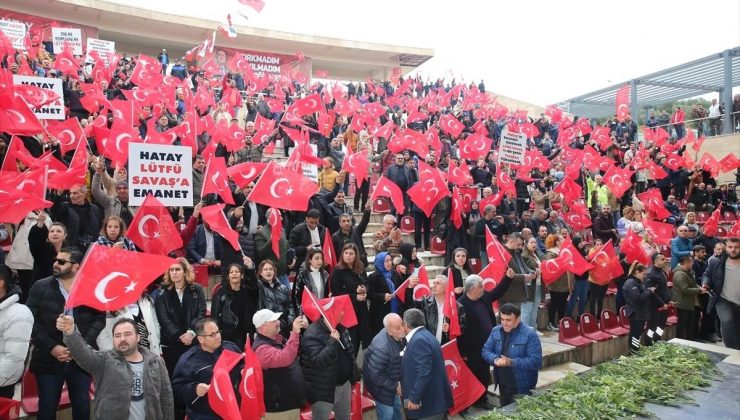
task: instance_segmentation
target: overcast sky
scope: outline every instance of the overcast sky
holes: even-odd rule
[[[728,49],[740,45],[740,0],[680,0],[664,1],[636,0],[604,1],[572,0],[550,1],[544,0],[490,1],[455,0],[451,1],[417,0],[266,0],[262,14],[246,8],[249,21],[238,16],[238,0],[108,0],[137,7],[213,20],[224,20],[227,13],[232,12],[233,24],[291,32],[373,42],[430,48],[434,49],[435,57],[418,69],[422,75],[442,76],[450,70],[466,81],[484,79],[487,90],[539,105],[546,105]]]

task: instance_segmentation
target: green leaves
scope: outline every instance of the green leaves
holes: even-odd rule
[[[636,416],[653,416],[644,408],[647,402],[669,405],[689,404],[693,402],[684,392],[709,386],[710,380],[721,376],[707,355],[691,348],[660,342],[651,347],[644,347],[637,356],[627,357],[623,356],[612,362],[604,363],[581,375],[570,374],[546,390],[517,400],[518,409],[509,416],[496,410],[481,418],[486,420],[511,419],[529,420],[540,419],[618,419]]]

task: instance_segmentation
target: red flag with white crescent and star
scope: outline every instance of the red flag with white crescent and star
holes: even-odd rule
[[[227,173],[228,175],[240,189],[244,189],[248,185],[262,173],[266,167],[268,163],[254,162],[244,162],[227,168]]]
[[[139,208],[130,224],[126,233],[126,237],[130,239],[145,252],[160,255],[166,255],[170,252],[183,247],[183,242],[178,230],[173,221],[168,209],[158,200],[149,193]]]
[[[244,361],[244,368],[239,388],[241,396],[241,401],[240,408],[242,420],[260,420],[265,413],[263,373],[260,362],[253,350],[251,344],[249,336],[245,344]]]
[[[377,196],[383,196],[389,198],[399,214],[403,214],[404,208],[404,204],[403,193],[397,185],[384,176],[381,176],[377,182],[370,197],[371,203]]]
[[[230,373],[238,364],[242,360],[242,355],[233,351],[225,349],[221,354],[212,369],[212,376],[209,389],[207,393],[208,404],[213,411],[221,417],[227,419],[237,419],[241,417],[239,408],[234,390],[234,385]]]
[[[204,197],[209,194],[214,193],[220,196],[225,203],[231,204],[235,204],[228,181],[228,172],[224,158],[215,156],[208,161],[203,179],[201,197]]]
[[[268,223],[271,229],[271,246],[273,251],[278,258],[280,258],[280,249],[279,244],[282,233],[282,216],[279,209],[274,208],[270,208],[268,214]]]
[[[308,200],[318,191],[318,185],[301,174],[291,170],[271,161],[264,170],[258,181],[257,181],[248,197],[248,200],[267,206],[286,210],[305,211],[308,207]]]
[[[443,314],[449,321],[449,326],[448,333],[451,340],[461,335],[461,329],[459,319],[459,315],[456,298],[454,284],[453,270],[448,270],[448,280],[446,288],[445,299],[443,309]]]
[[[225,205],[224,203],[203,207],[201,210],[201,215],[203,222],[208,224],[211,230],[217,233],[229,242],[233,249],[238,252],[242,252],[238,239],[240,234],[233,229],[232,229],[223,211]]]
[[[630,113],[629,105],[630,87],[629,85],[625,85],[620,87],[616,94],[616,113],[618,121],[623,122]]]
[[[483,395],[486,390],[469,368],[460,355],[456,340],[454,339],[441,346],[443,358],[447,376],[453,396],[454,405],[449,409],[448,413],[453,417],[470,406],[474,403]]]
[[[64,308],[69,309],[82,305],[102,311],[115,311],[137,301],[147,287],[172,265],[176,263],[174,259],[159,255],[130,251],[98,244],[93,244],[80,265]]]
[[[335,254],[335,250],[333,245],[331,233],[329,229],[325,229],[325,234],[324,241],[322,247],[323,254],[324,260],[324,264],[328,267],[330,272],[336,266],[337,262],[337,257]]]
[[[590,272],[591,277],[595,280],[596,284],[603,285],[608,284],[611,280],[624,274],[624,270],[620,262],[613,245],[611,239],[588,258],[588,261],[592,263],[593,267]]]
[[[319,300],[307,287],[304,288],[301,300],[301,310],[311,322],[316,322],[321,318],[325,318],[333,329],[340,323],[348,329],[358,324],[353,305],[348,295],[333,296]]]
[[[358,185],[362,184],[368,177],[368,170],[370,166],[370,163],[367,157],[367,154],[359,150],[358,152],[347,155],[343,162],[342,170],[350,172],[354,175]]]

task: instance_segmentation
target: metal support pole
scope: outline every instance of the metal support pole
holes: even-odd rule
[[[733,50],[729,49],[723,52],[724,64],[724,78],[723,91],[720,97],[720,101],[724,104],[724,111],[723,134],[731,134],[734,130],[734,116],[732,113],[732,85],[733,81],[732,72],[732,58]]]
[[[637,100],[637,80],[633,78],[630,82],[630,112],[633,120],[637,124],[639,114],[638,111],[639,110]]]

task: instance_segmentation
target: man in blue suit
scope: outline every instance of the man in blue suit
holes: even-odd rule
[[[192,263],[213,266],[220,266],[221,254],[221,237],[215,232],[211,230],[206,222],[197,226],[195,233],[187,247],[187,259]]]
[[[445,367],[440,345],[435,338],[425,327],[425,320],[423,312],[418,309],[409,309],[404,313],[403,318],[407,343],[402,360],[401,383],[403,404],[406,409],[406,417],[410,419],[444,419],[449,408],[453,406],[453,398]]]

